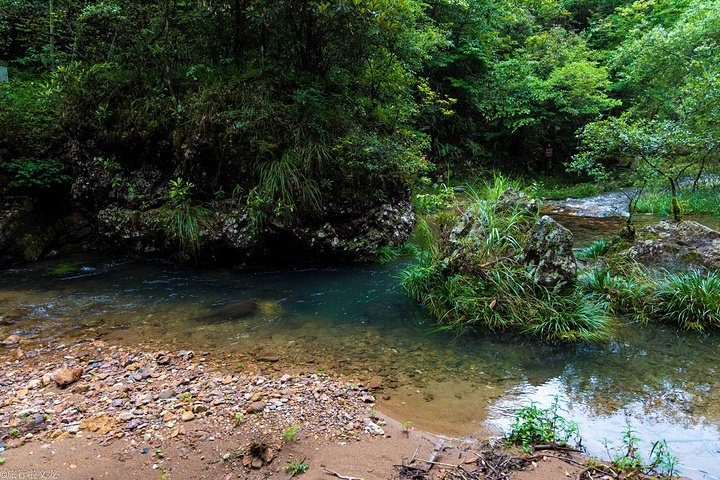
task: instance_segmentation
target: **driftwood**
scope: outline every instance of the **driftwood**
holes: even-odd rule
[[[325,467],[323,467],[324,470],[329,473],[336,476],[337,477],[344,480],[364,480],[364,479],[357,477],[346,476],[340,475],[340,474]]]
[[[425,472],[428,472],[432,467],[434,465],[438,455],[441,452],[444,445],[444,441],[442,439],[435,447],[432,452],[429,458],[426,462],[424,469]]]

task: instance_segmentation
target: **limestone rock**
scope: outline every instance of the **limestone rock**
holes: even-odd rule
[[[698,268],[702,270],[720,270],[720,232],[711,229],[694,221],[682,221],[678,222],[666,220],[657,223],[645,226],[636,230],[634,241],[628,249],[619,252],[620,255],[628,257],[651,268],[661,268],[678,271],[689,268]]]
[[[561,288],[573,282],[577,274],[577,264],[572,250],[573,242],[572,233],[548,216],[543,216],[535,224],[530,235],[526,252],[526,264],[536,266],[533,277],[535,282],[539,285],[549,289]]]

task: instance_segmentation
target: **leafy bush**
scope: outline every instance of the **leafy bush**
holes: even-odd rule
[[[510,443],[519,445],[526,449],[533,445],[544,444],[567,444],[571,439],[580,440],[577,423],[568,421],[560,415],[561,409],[559,398],[555,396],[551,405],[548,409],[539,408],[536,402],[532,402],[529,406],[522,407],[514,412],[515,417],[504,439]]]
[[[443,184],[436,189],[438,191],[419,194],[416,194],[414,198],[414,206],[417,214],[427,214],[449,209],[456,203],[456,199],[454,189]]]
[[[4,167],[12,177],[8,186],[16,188],[28,188],[45,189],[57,185],[69,182],[71,177],[65,173],[67,169],[64,165],[53,159],[45,159],[22,157],[5,162]]]

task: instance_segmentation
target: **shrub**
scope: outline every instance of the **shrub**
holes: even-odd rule
[[[515,417],[505,438],[507,442],[521,446],[527,450],[531,445],[544,444],[566,444],[573,438],[579,442],[578,425],[574,422],[568,421],[559,414],[562,410],[559,404],[559,398],[555,396],[551,405],[548,409],[539,408],[537,403],[533,402],[529,405],[521,408],[514,412]]]

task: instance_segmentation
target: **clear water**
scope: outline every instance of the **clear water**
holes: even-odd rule
[[[398,288],[396,276],[404,263],[302,271],[248,273],[219,269],[207,270],[132,261],[85,257],[41,261],[25,268],[5,271],[0,278],[0,315],[18,320],[13,324],[0,326],[0,335],[15,333],[42,340],[100,331],[130,343],[152,338],[172,347],[224,351],[258,357],[272,355],[303,370],[324,369],[344,373],[363,381],[379,375],[387,387],[379,408],[400,421],[410,421],[413,427],[451,436],[485,436],[508,425],[514,409],[531,399],[547,405],[555,394],[569,403],[567,417],[577,422],[589,452],[604,458],[603,437],[619,444],[628,421],[638,432],[637,436],[648,442],[665,438],[684,465],[681,473],[694,478],[720,479],[720,383],[717,364],[719,334],[684,333],[670,327],[624,325],[613,343],[599,346],[550,347],[483,332],[456,337],[434,330],[434,321]],[[62,274],[52,273],[57,264],[82,261],[80,270]],[[233,314],[226,312],[229,305],[238,305]]]

